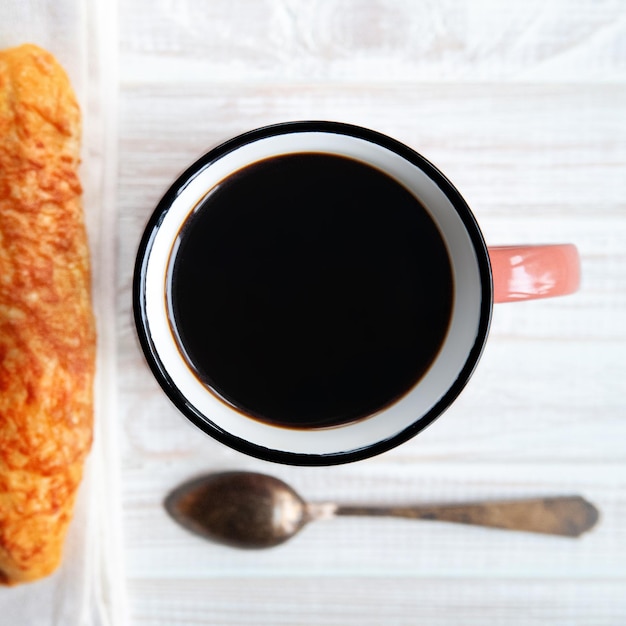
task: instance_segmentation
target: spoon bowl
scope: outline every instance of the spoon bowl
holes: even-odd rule
[[[183,484],[170,493],[165,502],[165,508],[178,523],[194,533],[217,542],[241,548],[267,548],[283,543],[297,533],[308,522],[306,504],[294,490],[282,481],[270,476],[249,472],[226,472],[207,475]]]

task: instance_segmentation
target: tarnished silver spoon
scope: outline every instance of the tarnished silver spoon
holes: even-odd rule
[[[251,472],[226,472],[207,475],[183,484],[170,493],[165,501],[165,506],[170,515],[185,528],[206,538],[238,548],[268,548],[287,541],[311,521],[342,515],[388,516],[427,520],[434,520],[572,537],[577,537],[594,526],[599,516],[597,508],[579,496],[553,497],[504,501],[490,501],[460,504],[396,506],[347,506],[330,503],[307,503],[289,486],[275,477]]]

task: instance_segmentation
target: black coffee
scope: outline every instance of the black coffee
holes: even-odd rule
[[[269,158],[244,168],[221,183],[205,199],[181,229],[171,277],[172,326],[182,352],[198,378],[222,398],[247,415],[274,424],[295,428],[326,427],[345,423],[376,413],[406,393],[423,375],[439,351],[448,329],[452,303],[452,279],[450,261],[439,231],[419,201],[401,185],[382,172],[355,160],[326,154],[306,153]]]

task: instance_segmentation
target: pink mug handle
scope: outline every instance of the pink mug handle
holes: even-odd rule
[[[576,247],[571,244],[553,244],[555,245],[499,246],[488,247],[492,268],[494,291],[494,302],[509,302],[565,295],[577,291],[580,284],[580,260]]]

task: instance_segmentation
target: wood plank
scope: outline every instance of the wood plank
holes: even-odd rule
[[[120,174],[120,278],[119,289],[127,289],[137,243],[143,227],[160,196],[182,169],[208,148],[233,135],[256,126],[287,119],[315,117],[346,119],[375,127],[418,148],[445,171],[464,194],[476,214],[490,243],[575,241],[583,254],[583,291],[575,297],[497,309],[493,332],[545,338],[582,336],[580,323],[586,324],[583,339],[614,339],[625,335],[620,321],[626,306],[622,243],[626,235],[626,179],[620,175],[626,164],[626,120],[620,112],[626,109],[626,87],[606,86],[592,90],[582,86],[528,88],[514,85],[393,87],[382,89],[319,86],[291,89],[286,86],[236,88],[192,85],[185,88],[186,97],[180,100],[178,87],[139,87],[125,90],[122,111],[122,142]],[[603,324],[580,322],[594,314]],[[414,119],[428,120],[428,124],[416,125]],[[527,311],[536,310],[541,323]],[[519,143],[520,128],[524,135],[524,145]]]
[[[495,580],[500,578],[613,579],[626,581],[626,546],[622,540],[626,518],[625,465],[606,465],[602,468],[573,464],[503,464],[407,463],[384,458],[354,466],[317,469],[281,467],[228,455],[209,445],[204,450],[178,457],[145,459],[138,468],[126,464],[125,524],[128,553],[127,568],[131,579],[161,578],[165,571],[171,580],[212,580],[227,577],[295,576],[356,577],[394,576],[419,579],[461,577]],[[309,501],[332,501],[351,504],[366,503],[394,504],[474,501],[484,499],[582,494],[594,503],[601,511],[601,520],[596,528],[577,540],[432,522],[371,518],[343,518],[311,524],[287,544],[264,551],[240,551],[212,543],[187,533],[169,518],[161,505],[166,493],[180,482],[200,473],[236,469],[263,471],[284,479]]]
[[[298,0],[214,0],[208,5],[201,0],[188,0],[183,3],[151,3],[148,11],[142,2],[122,3],[120,41],[124,59],[120,75],[125,84],[150,81],[165,83],[219,81],[247,83],[287,80],[297,83],[317,81],[380,83],[431,81],[463,82],[496,80],[593,83],[624,80],[625,73],[621,46],[626,28],[625,8],[619,0],[595,4],[585,0],[556,0],[547,4],[538,0],[501,4],[486,0],[448,0],[434,4],[399,0],[388,2],[329,0],[305,2]]]
[[[626,621],[626,603],[621,582],[598,580],[577,581],[536,579],[522,580],[501,579],[488,582],[461,578],[439,579],[420,579],[391,576],[364,578],[360,577],[328,578],[320,576],[296,577],[276,575],[271,577],[247,577],[235,582],[227,576],[209,581],[186,580],[173,583],[166,579],[131,579],[129,587],[134,601],[132,622],[138,626],[182,626],[218,624],[225,626],[248,626],[252,624],[275,626],[313,625],[372,626],[387,624],[412,626],[416,624],[482,626],[487,623],[511,626],[569,626],[578,623],[588,626],[615,626]]]
[[[626,433],[620,396],[623,383],[621,364],[624,352],[624,344],[609,345],[596,353],[583,353],[577,345],[548,343],[543,341],[522,343],[501,341],[494,337],[472,380],[453,406],[436,422],[410,442],[387,454],[405,458],[467,461],[550,462],[624,462]],[[120,384],[120,415],[130,444],[136,452],[172,454],[204,447],[206,438],[180,415],[154,381],[141,356],[135,354],[120,361],[120,366],[126,374]],[[569,376],[554,374],[565,368],[569,369]],[[517,353],[517,360],[510,359],[513,353]]]

